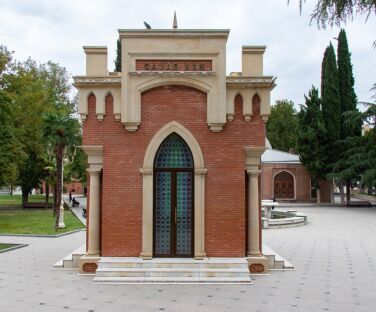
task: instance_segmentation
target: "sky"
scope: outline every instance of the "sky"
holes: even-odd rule
[[[291,0],[288,6],[286,0],[188,0],[161,0],[155,1],[135,0],[0,0],[0,45],[6,45],[9,51],[14,51],[14,58],[22,62],[29,57],[41,63],[51,60],[65,67],[72,76],[85,74],[85,57],[82,47],[86,45],[103,45],[108,47],[109,58],[108,62],[110,71],[114,70],[118,29],[133,29],[144,28],[143,21],[147,21],[154,28],[172,28],[173,14],[176,9],[179,29],[231,29],[227,44],[227,73],[241,71],[241,45],[266,45],[267,49],[264,55],[264,74],[277,77],[277,86],[272,92],[272,105],[276,100],[285,99],[293,101],[297,108],[304,103],[304,96],[313,85],[319,88],[322,55],[331,40],[336,49],[339,27],[319,29],[314,21],[310,25],[310,17],[316,1],[307,0],[300,15],[298,0]],[[371,45],[376,39],[376,18],[373,14],[367,21],[365,16],[356,16],[353,20],[341,25],[346,31],[352,58],[355,81],[355,90],[359,101],[371,101],[371,87],[376,81],[376,50]]]

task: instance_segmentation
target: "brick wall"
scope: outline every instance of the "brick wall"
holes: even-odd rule
[[[84,123],[83,145],[104,145],[103,158],[102,237],[102,256],[139,256],[141,251],[142,223],[142,177],[139,170],[143,165],[145,151],[154,134],[166,124],[174,120],[190,130],[200,145],[208,171],[205,182],[205,247],[207,256],[240,257],[245,255],[245,163],[244,146],[264,146],[265,134],[264,125],[260,117],[258,100],[254,100],[254,114],[250,122],[245,121],[242,114],[242,100],[240,96],[236,98],[234,120],[228,123],[221,133],[212,133],[207,126],[206,94],[193,88],[182,86],[163,86],[142,93],[141,106],[141,124],[137,132],[126,132],[120,122],[115,121],[113,115],[113,100],[111,95],[106,98],[106,115],[103,121],[97,121],[95,114],[95,96],[89,96],[87,119]]]
[[[295,178],[295,193],[296,201],[311,201],[310,194],[310,178],[309,174],[302,164],[284,164],[282,163],[278,164],[262,163],[262,199],[273,199],[273,179],[274,175],[282,171],[286,171],[292,174]]]

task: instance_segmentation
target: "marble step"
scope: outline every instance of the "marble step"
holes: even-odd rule
[[[180,267],[189,268],[216,268],[221,269],[232,268],[243,269],[248,263],[243,259],[239,260],[235,259],[227,260],[228,258],[219,259],[219,258],[207,260],[181,259],[173,259],[169,258],[161,259],[145,260],[138,258],[110,257],[102,257],[98,264],[99,268],[141,268],[139,267],[148,268],[182,268]]]
[[[205,277],[209,278],[216,277],[224,277],[235,278],[242,277],[246,278],[249,277],[249,273],[248,269],[209,269],[175,268],[98,268],[96,272],[97,277],[103,276],[134,277],[170,277],[168,276],[177,277]]]
[[[263,245],[263,255],[267,258],[268,262],[269,270],[293,270],[294,266],[289,262],[278,254],[268,246],[264,244]]]
[[[244,258],[208,258],[201,260],[197,260],[190,258],[155,258],[151,260],[144,260],[140,258],[118,257],[102,257],[98,263],[98,267],[96,271],[96,275],[93,281],[99,283],[220,283],[251,283],[251,280],[246,259]]]
[[[195,284],[199,283],[218,284],[216,283],[225,284],[253,284],[250,277],[244,278],[227,278],[221,277],[217,278],[213,277],[209,278],[201,277],[98,277],[96,276],[93,280],[94,283],[103,284],[131,284],[138,283],[147,284],[151,283],[160,284],[173,284],[177,283],[180,284]]]
[[[79,265],[79,260],[85,253],[85,245],[82,245],[77,249],[63,258],[53,265],[53,269],[78,269]]]

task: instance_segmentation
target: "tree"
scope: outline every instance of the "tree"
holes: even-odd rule
[[[311,21],[316,20],[318,26],[324,28],[328,25],[332,26],[335,25],[340,25],[341,22],[345,23],[348,19],[352,19],[354,15],[359,14],[361,15],[366,14],[367,18],[373,14],[376,14],[376,0],[318,0],[314,10],[311,16]],[[303,0],[299,0],[300,11],[302,8]],[[290,0],[288,0],[289,4]]]
[[[297,138],[298,120],[297,113],[294,107],[294,103],[292,101],[284,100],[278,100],[274,106],[272,106],[270,115],[268,121],[266,125],[267,132],[267,136],[273,148],[288,152],[290,148],[296,148]]]
[[[6,185],[13,189],[14,183],[18,176],[19,170],[18,163],[26,158],[26,156],[22,148],[21,142],[19,140],[17,135],[19,131],[17,127],[16,128],[12,116],[12,100],[8,95],[6,91],[7,85],[7,81],[3,78],[7,76],[10,69],[13,65],[12,54],[4,46],[0,46],[0,126],[0,186]]]
[[[350,126],[344,122],[344,112],[357,111],[357,98],[354,89],[354,79],[352,70],[351,57],[348,46],[345,29],[341,29],[338,39],[338,46],[337,50],[338,58],[338,72],[339,88],[341,108],[340,112],[341,120],[341,131],[340,140],[337,145],[338,146],[339,156],[333,167],[333,176],[339,180],[341,184],[341,202],[343,203],[342,181],[346,183],[346,189],[347,201],[350,201],[350,194],[351,180],[357,177],[357,172],[353,170],[349,170],[350,167],[354,169],[353,165],[349,167],[349,159],[345,156],[346,152],[349,147],[346,145],[348,137],[359,136],[361,135],[361,122],[355,127]]]
[[[344,143],[348,147],[342,156],[347,162],[347,170],[350,176],[352,172],[358,173],[361,177],[361,182],[370,187],[376,184],[376,107],[376,103],[364,103],[367,108],[364,112],[354,111],[349,111],[344,114],[344,123],[345,125],[353,128],[354,133],[360,122],[368,125],[369,130],[365,132],[362,136],[354,136],[346,138]]]
[[[326,134],[325,124],[321,108],[322,102],[318,94],[318,90],[313,86],[306,97],[305,95],[305,106],[302,106],[300,111],[298,114],[299,121],[298,128],[298,141],[297,148],[302,163],[309,173],[311,177],[313,186],[317,189],[317,202],[320,203],[320,180],[325,178],[326,160],[327,156],[325,147],[327,132]]]
[[[56,217],[55,222],[55,230],[57,230],[59,226],[59,210],[61,205],[63,188],[63,175],[64,158],[67,152],[67,149],[74,147],[79,142],[80,136],[80,125],[78,120],[69,115],[47,114],[44,117],[45,126],[44,131],[44,138],[54,147],[56,164],[56,204],[54,208]]]
[[[339,90],[338,71],[334,49],[331,43],[325,52],[322,68],[322,75],[321,88],[322,92],[321,96],[322,100],[322,111],[327,133],[327,140],[326,147],[328,158],[327,172],[331,171],[333,163],[335,162],[338,156],[338,151],[335,144],[340,139],[341,131],[341,117],[340,119],[341,106]]]
[[[115,61],[114,60],[115,66],[115,72],[121,72],[121,64],[122,60],[121,55],[122,51],[121,46],[121,42],[119,38],[117,41],[117,53]]]

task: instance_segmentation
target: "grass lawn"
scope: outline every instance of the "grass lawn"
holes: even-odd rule
[[[82,224],[74,215],[70,210],[66,210],[64,214],[64,221],[66,228],[57,230],[59,231],[55,233],[54,226],[54,219],[51,209],[29,209],[25,210],[0,210],[0,234],[47,234],[51,235],[64,233],[70,231],[85,228]]]
[[[0,243],[0,250],[6,249],[12,247],[16,245],[12,244],[4,244]]]
[[[22,195],[13,195],[13,196],[6,194],[1,194],[0,197],[0,206],[7,207],[21,207],[22,199]],[[34,194],[29,196],[29,202],[44,202],[45,200],[45,196],[43,193],[42,195],[38,194]],[[49,200],[50,204],[53,200],[53,198],[54,197],[50,196]]]

